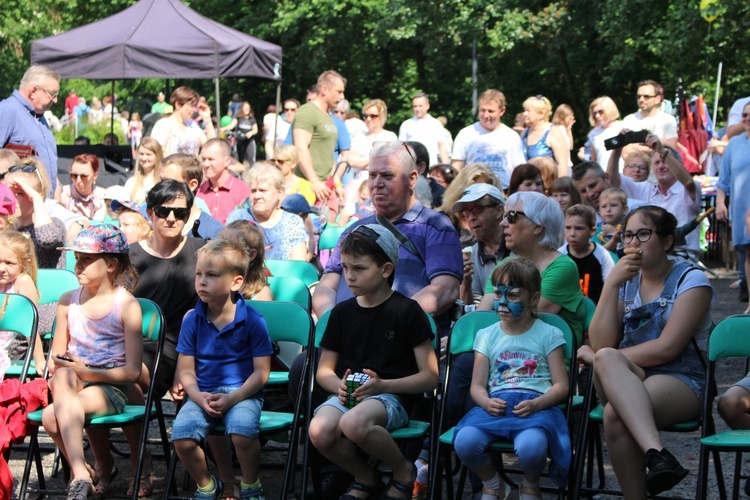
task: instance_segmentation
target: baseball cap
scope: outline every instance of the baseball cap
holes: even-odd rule
[[[366,225],[361,225],[352,231],[352,233],[360,233],[371,239],[377,243],[385,253],[389,260],[397,267],[398,259],[399,242],[390,230],[379,224],[364,224]]]
[[[303,195],[296,193],[286,196],[281,203],[280,208],[286,211],[299,215],[307,214],[313,212],[309,204]]]
[[[144,202],[140,203],[136,203],[129,201],[121,201],[118,199],[113,199],[110,204],[111,210],[115,212],[123,208],[140,213],[147,221],[151,221],[151,220],[147,212],[147,204]]]
[[[6,186],[7,185],[0,184],[0,215],[12,215],[15,213],[17,200],[15,196],[11,189]]]
[[[57,250],[73,251],[82,253],[93,254],[111,253],[112,254],[125,254],[129,253],[129,246],[123,232],[114,226],[109,224],[96,224],[83,229],[76,237],[72,245],[68,247],[61,247]]]
[[[455,214],[463,210],[465,204],[474,202],[488,195],[493,198],[500,204],[504,205],[505,201],[503,194],[498,188],[490,184],[482,183],[478,183],[468,186],[467,188],[463,193],[461,198],[453,205],[452,209]]]

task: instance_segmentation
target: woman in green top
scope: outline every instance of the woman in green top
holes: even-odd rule
[[[576,336],[579,346],[582,339],[585,312],[576,264],[566,255],[562,254],[556,250],[560,244],[564,222],[564,215],[558,203],[553,199],[536,192],[517,192],[506,199],[505,216],[501,224],[505,238],[506,247],[517,255],[533,262],[538,268],[542,276],[541,299],[538,305],[538,311],[559,315],[567,322]],[[478,307],[479,310],[491,310],[493,306],[494,290],[492,284],[488,281],[483,299]]]

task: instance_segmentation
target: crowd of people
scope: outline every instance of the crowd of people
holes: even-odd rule
[[[547,462],[548,446],[561,478],[569,472],[570,446],[559,446],[565,424],[555,406],[570,391],[564,373],[561,331],[538,320],[537,312],[556,314],[567,323],[580,346],[578,359],[591,366],[604,411],[604,431],[613,467],[626,498],[644,498],[671,489],[688,473],[663,446],[657,430],[699,414],[705,376],[702,360],[714,294],[706,275],[694,266],[701,254],[696,232],[687,230],[701,210],[701,188],[684,168],[675,118],[662,110],[663,88],[651,79],[637,85],[637,111],[621,120],[615,101],[603,96],[590,103],[588,147],[573,154],[575,117],[567,104],[554,107],[544,95],[527,97],[512,129],[501,122],[508,105],[504,93],[492,88],[479,95],[479,120],[453,136],[432,114],[429,95],[417,93],[411,101],[414,116],[401,124],[397,133],[387,130],[388,107],[384,99],[366,99],[359,116],[345,99],[346,79],[335,71],[325,71],[308,91],[305,104],[287,98],[280,113],[272,106],[259,124],[249,103],[234,95],[226,117],[215,124],[208,104],[193,89],[178,86],[168,99],[161,93],[151,111],[164,114],[146,137],[128,121],[137,161],[131,178],[121,186],[98,187],[99,157],[85,153],[74,157],[66,184],[58,175],[56,146],[45,115],[59,95],[59,75],[45,67],[31,66],[12,95],[0,107],[0,243],[0,291],[22,293],[38,304],[35,269],[64,268],[71,251],[81,288],[60,299],[50,365],[52,401],[42,422],[72,466],[68,498],[80,500],[107,493],[116,473],[105,435],[87,429],[96,464],[85,463],[81,436],[85,415],[119,413],[127,402],[140,403],[150,383],[156,343],[140,341],[137,297],[154,300],[166,314],[166,339],[153,394],[185,401],[172,430],[177,454],[197,484],[196,498],[261,498],[257,423],[273,351],[263,322],[245,300],[272,300],[264,259],[313,261],[323,272],[311,301],[315,318],[331,313],[321,346],[310,435],[329,497],[368,498],[386,491],[389,498],[421,498],[428,488],[429,454],[404,455],[387,433],[424,414],[423,394],[438,385],[438,363],[425,313],[433,317],[443,347],[456,317],[476,309],[497,312],[500,322],[478,333],[474,351],[454,358],[446,414],[462,439],[456,453],[474,473],[474,488],[484,499],[505,498],[508,493],[485,451],[500,436],[512,436],[524,473],[520,499],[542,498],[538,479]],[[716,218],[727,219],[727,195],[735,245],[749,249],[750,213],[741,193],[747,183],[750,101],[727,130],[728,144],[717,138],[711,146],[723,155]],[[314,239],[326,224],[348,226],[329,256],[318,255]],[[746,427],[750,395],[745,381],[726,395],[746,403],[742,412],[723,411],[731,426]],[[394,473],[388,487],[353,446],[389,465]],[[231,439],[241,463],[242,480],[237,484],[226,452]],[[149,454],[137,494],[144,497],[153,491]],[[212,447],[220,475],[210,475],[200,445]],[[292,363],[290,392],[299,388],[304,354]],[[584,328],[586,299],[598,304],[586,338]],[[350,395],[346,378],[363,373],[368,381]],[[623,144],[627,131],[642,131],[641,143]],[[223,420],[229,440],[208,431]],[[124,432],[134,447],[141,429],[132,426]],[[19,253],[16,234],[26,234],[31,244]],[[43,348],[34,346],[38,369],[44,365]],[[267,159],[258,161],[258,137]],[[65,111],[76,116],[81,103]]]

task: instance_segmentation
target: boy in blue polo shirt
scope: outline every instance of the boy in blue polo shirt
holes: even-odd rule
[[[262,404],[262,389],[268,379],[273,350],[264,319],[244,301],[239,292],[249,260],[246,249],[236,242],[225,240],[213,240],[197,251],[195,286],[200,299],[195,309],[187,314],[183,321],[177,348],[178,355],[177,374],[188,398],[175,419],[172,436],[177,455],[198,486],[195,497],[199,500],[215,500],[223,494],[223,484],[209,473],[201,444],[217,424],[223,424],[235,447],[242,474],[241,499],[263,500],[263,490],[258,477],[260,446],[258,439],[258,427]]]

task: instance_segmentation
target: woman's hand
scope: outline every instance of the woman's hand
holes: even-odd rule
[[[583,345],[578,349],[577,354],[577,360],[580,362],[593,367],[595,353],[591,346],[587,345]]]
[[[484,408],[487,413],[492,416],[503,416],[505,413],[507,408],[507,404],[505,401],[498,398],[488,398],[486,404]]]
[[[637,253],[624,255],[617,263],[610,273],[606,281],[607,284],[612,284],[619,288],[623,284],[635,277],[641,268],[641,254]]]

